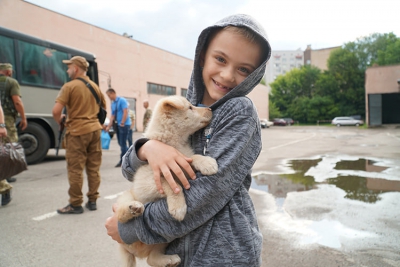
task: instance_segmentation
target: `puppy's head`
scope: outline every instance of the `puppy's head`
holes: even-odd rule
[[[195,107],[185,98],[181,96],[171,96],[159,100],[155,107],[152,115],[151,124],[157,124],[164,131],[174,132],[183,136],[192,134],[198,130],[208,125],[212,118],[212,113],[211,109],[204,107]]]

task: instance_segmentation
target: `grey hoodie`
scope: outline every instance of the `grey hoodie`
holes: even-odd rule
[[[262,235],[259,230],[254,207],[248,192],[251,184],[251,169],[261,150],[261,134],[258,116],[254,105],[246,95],[258,85],[265,72],[266,63],[270,56],[271,49],[266,36],[261,26],[250,17],[246,15],[233,15],[222,20],[214,25],[203,30],[199,37],[195,55],[194,68],[188,90],[187,98],[195,105],[201,103],[205,88],[203,84],[199,60],[201,51],[211,30],[216,27],[235,26],[245,26],[251,29],[263,38],[268,53],[263,63],[240,84],[210,107],[213,111],[213,119],[208,127],[197,132],[191,137],[191,144],[197,154],[202,154],[213,157],[217,160],[219,167],[218,173],[208,177],[196,172],[197,178],[190,182],[191,188],[184,191],[188,209],[185,219],[179,222],[172,218],[168,211],[165,199],[152,203],[146,203],[144,215],[123,224],[119,223],[119,232],[123,241],[129,244],[139,240],[148,244],[169,242],[166,254],[178,254],[182,260],[181,266],[201,267],[214,266],[261,266]],[[122,170],[124,176],[131,181],[137,168],[146,163],[139,160],[136,154],[136,149],[147,140],[140,139],[128,150],[123,159]]]

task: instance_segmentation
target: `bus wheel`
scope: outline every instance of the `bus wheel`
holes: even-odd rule
[[[20,133],[19,137],[19,141],[22,145],[24,149],[26,160],[28,164],[33,164],[41,162],[45,157],[50,147],[50,142],[49,137],[46,131],[39,124],[32,122],[28,122],[28,125],[26,129]]]

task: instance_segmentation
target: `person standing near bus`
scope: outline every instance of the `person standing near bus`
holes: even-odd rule
[[[99,88],[86,74],[89,64],[85,58],[80,56],[76,56],[68,60],[61,61],[68,66],[67,72],[71,81],[63,85],[57,97],[52,112],[54,118],[60,126],[64,116],[62,112],[65,106],[67,112],[65,141],[66,147],[66,157],[69,185],[69,204],[63,208],[56,210],[60,214],[78,214],[83,213],[82,202],[83,204],[83,195],[82,191],[83,181],[83,171],[86,167],[88,182],[88,191],[87,193],[88,201],[84,207],[92,211],[97,209],[96,201],[99,196],[98,190],[100,185],[100,167],[102,159],[101,139],[100,139],[102,127],[98,119],[97,115],[99,111],[99,107],[94,96],[85,83],[77,78],[81,78],[91,85],[99,97],[103,108],[106,107],[105,99]]]
[[[12,78],[13,68],[10,63],[0,63],[0,100],[2,104],[5,120],[5,124],[10,142],[18,142],[18,132],[16,126],[16,119],[18,114],[20,115],[21,119],[19,123],[20,130],[25,130],[27,127],[27,120],[25,114],[24,106],[21,98],[20,87],[18,81]],[[9,177],[5,180],[8,182],[15,182],[16,178]]]
[[[107,95],[112,102],[111,107],[112,114],[110,121],[112,122],[116,119],[118,129],[113,129],[117,131],[117,137],[119,145],[121,149],[120,159],[115,167],[121,167],[122,162],[122,158],[128,149],[127,145],[128,139],[128,135],[130,128],[131,124],[131,120],[129,116],[129,104],[125,98],[117,95],[114,89],[111,88],[106,91]],[[106,131],[109,131],[111,124],[106,127]]]

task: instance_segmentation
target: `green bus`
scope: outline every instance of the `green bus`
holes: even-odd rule
[[[66,72],[67,66],[61,62],[74,56],[81,56],[86,58],[90,65],[87,74],[91,80],[98,84],[98,70],[94,55],[81,51],[44,40],[4,28],[0,27],[0,63],[12,63],[14,71],[13,76],[20,83],[22,98],[28,123],[28,127],[23,131],[18,128],[19,141],[24,148],[27,162],[29,164],[33,164],[41,162],[47,154],[49,149],[58,147],[59,126],[52,117],[52,109],[60,89],[69,78]]]

